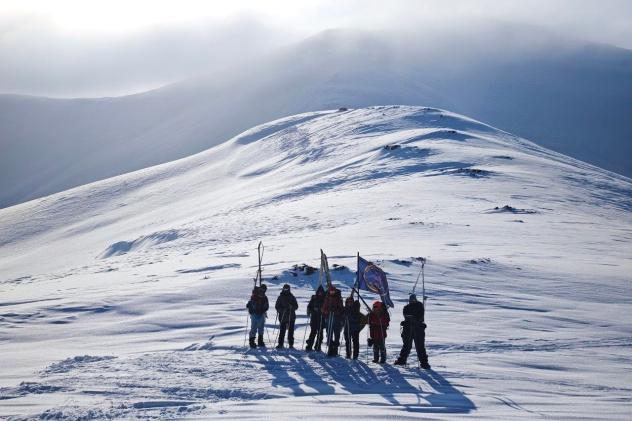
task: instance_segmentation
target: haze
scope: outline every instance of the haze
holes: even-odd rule
[[[474,1],[393,1],[387,7],[381,1],[310,1],[297,3],[289,1],[248,1],[216,2],[194,1],[166,2],[144,0],[131,2],[124,1],[92,2],[69,0],[52,2],[9,0],[0,5],[0,92],[58,97],[86,97],[115,96],[144,91],[199,75],[217,75],[220,71],[269,54],[329,28],[420,31],[428,36],[471,29],[475,25],[486,28],[496,25],[531,25],[534,32],[551,31],[568,38],[608,44],[627,49],[632,48],[632,1],[524,1],[520,2]]]

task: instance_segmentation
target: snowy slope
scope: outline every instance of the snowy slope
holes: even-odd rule
[[[177,159],[209,148],[257,124],[288,115],[314,110],[396,103],[414,105],[425,104],[460,112],[534,141],[538,144],[630,177],[632,173],[628,156],[632,155],[632,123],[632,53],[628,50],[567,39],[528,27],[492,27],[439,35],[431,31],[390,33],[343,30],[327,31],[253,63],[142,94],[118,98],[84,99],[54,99],[0,95],[0,208],[94,181]]]
[[[408,105],[299,114],[259,126],[200,154],[0,210],[0,417],[68,419],[145,418],[300,419],[435,418],[595,418],[630,419],[632,329],[629,324],[632,223],[632,186],[629,180],[545,149],[487,125],[447,111]],[[354,362],[295,351],[247,351],[244,346],[245,304],[252,285],[259,239],[266,245],[264,274],[272,300],[285,282],[291,283],[301,306],[296,335],[301,345],[306,319],[302,313],[318,277],[293,268],[298,264],[318,265],[320,247],[330,255],[330,263],[346,266],[332,273],[346,296],[353,281],[356,250],[386,269],[396,305],[387,345],[391,364],[401,345],[398,333],[401,310],[419,270],[412,257],[426,256],[428,347],[433,371],[374,365],[363,360]],[[268,335],[274,336],[272,311]]]

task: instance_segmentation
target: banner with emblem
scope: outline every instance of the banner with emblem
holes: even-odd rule
[[[377,294],[381,297],[383,303],[390,307],[394,307],[394,304],[391,299],[388,283],[385,272],[375,264],[362,258],[358,255],[357,274],[357,285],[358,289],[368,291]]]

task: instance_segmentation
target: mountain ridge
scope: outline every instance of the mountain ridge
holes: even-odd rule
[[[477,57],[485,53],[487,34],[466,42],[463,35],[452,42],[403,36],[381,37],[369,32],[333,31],[286,49],[261,61],[206,78],[195,79],[140,94],[115,98],[62,100],[34,98],[0,97],[0,137],[5,158],[0,164],[0,206],[6,206],[68,188],[190,155],[223,141],[254,125],[287,115],[318,109],[345,107],[353,108],[392,103],[412,105],[425,104],[469,115],[563,153],[630,176],[629,162],[622,158],[628,151],[632,128],[627,121],[632,87],[632,54],[625,50],[599,46],[582,47],[581,43],[569,45],[568,39],[537,48],[520,40],[534,37],[529,31],[518,32],[503,48],[498,47],[484,60]]]

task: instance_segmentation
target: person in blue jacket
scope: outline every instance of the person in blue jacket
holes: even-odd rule
[[[250,339],[249,343],[251,348],[262,347],[266,347],[263,338],[263,333],[265,324],[266,314],[269,308],[269,304],[268,299],[265,293],[267,289],[266,285],[262,285],[254,288],[252,295],[246,306],[249,312],[251,320]],[[255,345],[255,340],[258,333],[258,343]]]

